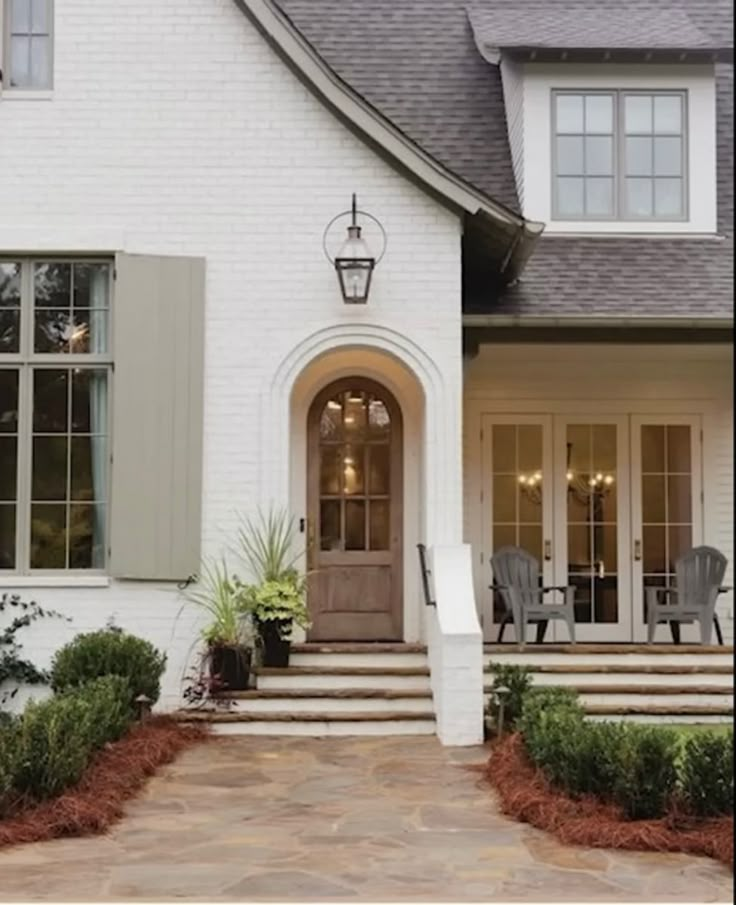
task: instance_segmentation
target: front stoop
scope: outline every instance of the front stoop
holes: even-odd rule
[[[216,734],[328,736],[434,735],[436,728],[425,646],[408,644],[307,643],[293,645],[289,667],[280,669],[262,667],[255,670],[256,688],[248,691],[227,693],[218,696],[216,710],[178,711],[177,718],[186,722],[208,722]]]
[[[642,722],[680,723],[725,723],[733,720],[733,647],[704,647],[696,645],[624,645],[620,644],[536,645],[528,644],[521,648],[509,645],[485,645],[486,662],[524,664],[532,670],[532,681],[535,686],[561,685],[577,691],[586,714],[593,720],[618,719]],[[488,664],[486,670],[486,695],[490,690],[492,676]]]

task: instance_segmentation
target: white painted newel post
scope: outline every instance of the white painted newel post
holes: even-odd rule
[[[464,746],[481,744],[483,740],[483,640],[475,603],[472,574],[471,547],[465,544],[429,548],[429,563],[435,606],[426,606],[428,655],[432,690],[439,738],[442,744],[449,746]]]

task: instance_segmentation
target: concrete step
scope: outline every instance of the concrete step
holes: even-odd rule
[[[294,712],[248,713],[188,711],[180,711],[174,716],[182,722],[192,724],[208,723],[215,734],[293,735],[318,737],[344,735],[433,735],[436,731],[434,716],[416,712],[395,710],[379,713],[362,710],[358,711]]]
[[[604,672],[581,672],[565,673],[535,672],[532,676],[532,682],[536,687],[559,686],[571,687],[575,689],[588,688],[594,691],[602,688],[618,689],[625,688],[632,693],[661,693],[659,689],[681,688],[690,692],[701,688],[718,693],[731,693],[734,686],[733,675],[728,673],[669,673],[623,672],[617,673],[606,671]],[[491,677],[486,675],[486,691],[491,687]]]
[[[291,653],[344,653],[351,654],[374,653],[427,653],[427,645],[401,642],[306,642],[291,644]]]
[[[229,701],[233,708],[232,713],[277,713],[281,712],[300,713],[339,713],[359,711],[377,713],[394,711],[423,713],[433,719],[434,711],[431,692],[427,690],[358,689],[327,689],[265,690],[235,693],[219,698]]]
[[[731,645],[667,644],[620,644],[592,643],[564,644],[544,643],[540,645],[526,643],[524,647],[523,656],[536,655],[546,656],[550,654],[558,653],[574,656],[593,655],[631,655],[664,656],[694,654],[702,656],[721,655],[731,658],[735,648]],[[521,652],[516,644],[484,644],[484,652],[492,657],[499,655],[516,654]]]
[[[421,667],[427,664],[427,654],[420,651],[403,650],[387,651],[370,651],[311,650],[301,651],[292,649],[289,663],[289,667],[363,667],[380,668]]]
[[[342,690],[358,688],[365,689],[429,689],[429,669],[425,666],[382,667],[350,666],[292,666],[282,669],[260,668],[255,671],[258,690],[283,690],[322,689]]]
[[[680,717],[721,717],[729,720],[733,715],[733,704],[704,704],[700,703],[684,704],[678,701],[670,704],[654,703],[611,703],[583,704],[586,714],[603,717],[608,716],[650,716],[669,717],[673,722],[677,722]]]
[[[623,661],[622,659],[600,662],[596,659],[585,662],[571,662],[570,660],[554,662],[531,662],[523,660],[512,661],[530,668],[534,675],[541,674],[566,675],[575,674],[604,674],[689,675],[725,675],[733,677],[733,663],[715,663],[709,662],[693,663],[660,663]],[[485,673],[492,673],[493,669],[489,664],[484,667]]]

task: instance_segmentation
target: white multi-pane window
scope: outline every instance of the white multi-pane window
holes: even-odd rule
[[[109,482],[109,434],[110,316],[112,265],[106,261],[80,260],[1,259],[0,264],[0,570],[20,573],[63,570],[104,570],[106,565]]]
[[[2,57],[3,86],[7,88],[20,89],[51,89],[53,80],[53,0],[0,0],[0,18],[3,26]]]
[[[682,220],[686,215],[686,116],[684,92],[570,91],[554,91],[553,96],[553,217],[559,220]]]

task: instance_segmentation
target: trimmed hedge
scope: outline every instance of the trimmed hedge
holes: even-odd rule
[[[689,810],[701,817],[710,817],[733,813],[734,795],[734,734],[732,728],[729,732],[722,734],[703,732],[693,736],[686,741],[680,767],[682,797]]]
[[[51,676],[52,689],[57,693],[68,691],[102,676],[119,676],[128,679],[131,705],[140,694],[146,695],[154,704],[160,696],[160,684],[166,663],[166,656],[160,652],[148,641],[126,633],[120,629],[114,627],[79,635],[57,652],[52,663]]]
[[[587,722],[574,692],[563,688],[545,688],[531,690],[525,698],[519,725],[529,756],[554,784],[572,796],[592,795],[620,806],[628,819],[646,819],[662,816],[676,790],[679,743],[677,733],[671,730],[628,723]]]
[[[127,679],[117,676],[107,676],[42,702],[29,702],[22,714],[2,730],[0,737],[0,818],[19,803],[42,801],[56,796],[78,782],[95,752],[108,742],[120,739],[132,722],[131,692]]]

